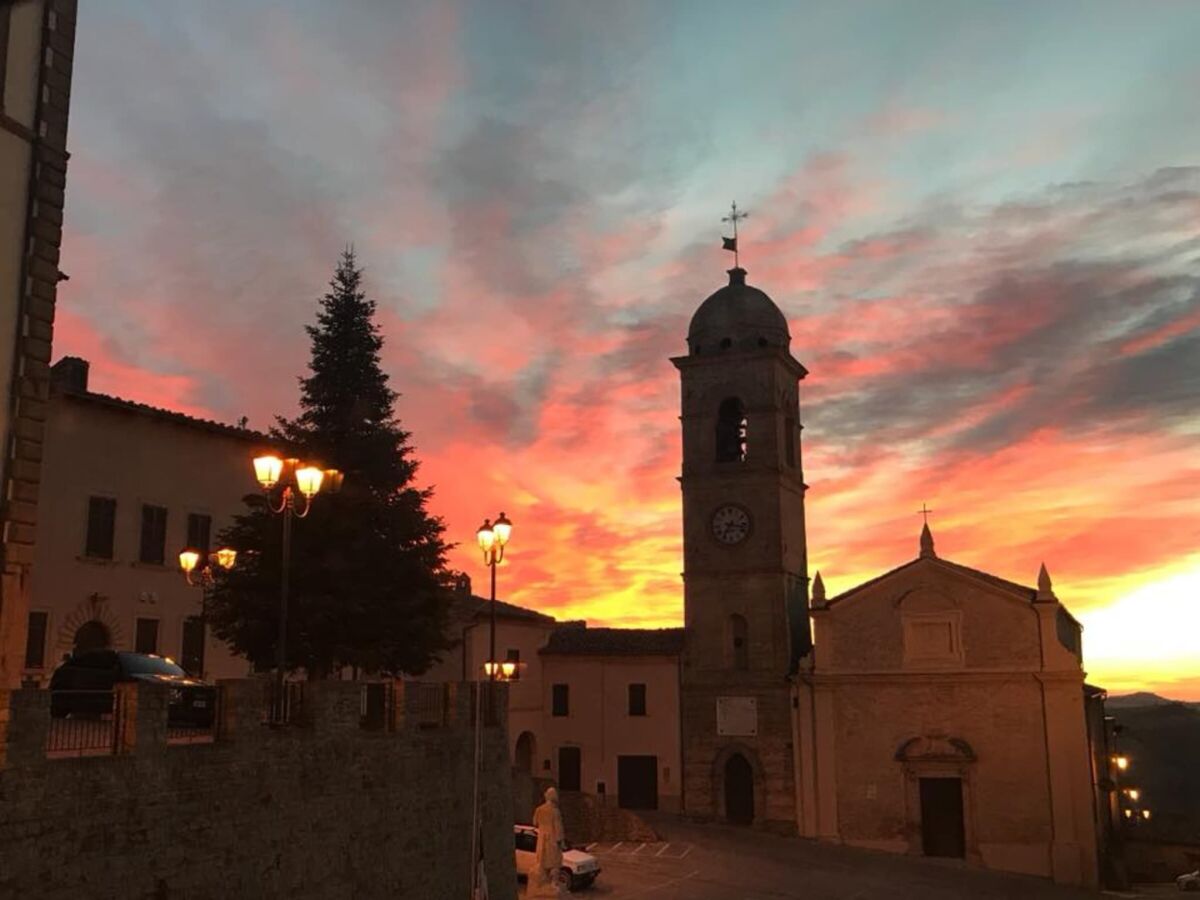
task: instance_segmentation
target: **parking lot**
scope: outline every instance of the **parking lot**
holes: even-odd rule
[[[1060,887],[1041,879],[981,871],[955,862],[927,860],[819,844],[723,826],[688,824],[664,818],[653,822],[665,839],[658,843],[596,843],[588,850],[598,857],[603,871],[593,889],[574,895],[581,898],[650,898],[654,900],[772,900],[801,897],[807,900],[869,900],[873,898],[919,898],[923,900],[959,900],[966,897],[982,900],[1065,900],[1100,896],[1092,892]]]

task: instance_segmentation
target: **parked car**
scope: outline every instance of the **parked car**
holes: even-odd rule
[[[112,692],[117,683],[140,682],[166,685],[170,688],[168,702],[168,726],[211,727],[215,718],[216,688],[200,679],[193,678],[170,659],[156,655],[112,650],[95,650],[69,656],[55,671],[50,679],[51,701],[51,716],[56,717],[96,718],[112,710]]]
[[[1200,892],[1200,869],[1189,873],[1184,874],[1176,878],[1176,885],[1180,891],[1196,892]]]
[[[562,867],[559,873],[559,884],[568,890],[573,891],[589,887],[601,872],[597,857],[578,849],[569,849],[563,852]],[[515,847],[515,865],[519,877],[527,877],[534,864],[537,844],[538,832],[534,826],[516,825],[514,829]]]

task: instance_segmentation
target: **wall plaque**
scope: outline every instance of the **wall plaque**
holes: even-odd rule
[[[757,703],[755,697],[717,697],[717,735],[728,736],[757,736]]]

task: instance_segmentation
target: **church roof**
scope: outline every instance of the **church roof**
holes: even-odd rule
[[[684,633],[684,628],[646,629],[624,628],[592,628],[579,624],[557,627],[551,634],[545,647],[540,650],[541,654],[560,655],[620,656],[677,656],[682,652]]]
[[[765,292],[746,283],[746,270],[739,268],[729,270],[729,284],[716,291],[701,304],[691,319],[688,336],[689,352],[693,355],[710,355],[731,349],[754,349],[767,346],[788,347],[791,341],[786,318],[774,302]]]
[[[1032,602],[1037,596],[1036,589],[1013,582],[985,572],[937,557],[921,556],[854,587],[828,600],[830,606],[858,593],[898,573],[923,562],[944,568],[983,582]]]

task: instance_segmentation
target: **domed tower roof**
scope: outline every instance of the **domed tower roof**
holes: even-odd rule
[[[789,348],[790,336],[785,316],[766,293],[745,283],[746,271],[740,267],[729,270],[730,283],[708,297],[698,308],[691,321],[688,334],[688,346],[691,355],[711,355],[729,349],[747,350],[771,346]]]

